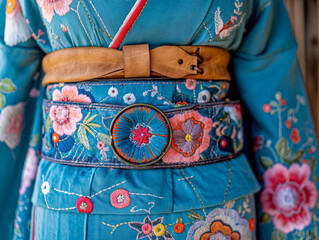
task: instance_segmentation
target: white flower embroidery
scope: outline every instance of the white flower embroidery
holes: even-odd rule
[[[205,90],[201,91],[198,95],[198,103],[205,103],[209,102],[211,97],[211,93],[207,90]]]
[[[19,145],[21,138],[21,134],[23,126],[24,120],[24,115],[25,103],[22,103],[22,102],[15,105],[4,108],[2,112],[1,111],[0,122],[0,140],[1,142],[5,142],[9,148],[13,149]]]
[[[43,182],[41,186],[41,190],[44,195],[47,195],[50,191],[50,186],[48,182],[46,181],[44,182]]]
[[[124,95],[123,99],[126,104],[134,104],[136,100],[136,98],[134,94],[133,93],[129,93],[125,95]]]
[[[116,97],[118,94],[118,89],[114,87],[111,87],[108,91],[108,95],[111,97]]]

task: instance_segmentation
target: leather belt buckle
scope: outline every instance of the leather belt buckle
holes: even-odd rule
[[[111,145],[114,152],[118,159],[130,165],[139,166],[144,166],[153,164],[159,161],[167,152],[171,146],[172,138],[172,128],[170,122],[164,113],[160,109],[148,104],[133,104],[120,111],[113,120],[110,127],[111,138],[112,140]]]

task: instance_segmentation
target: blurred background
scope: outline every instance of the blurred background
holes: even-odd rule
[[[317,134],[319,138],[319,64],[318,60],[319,52],[318,44],[319,30],[318,20],[319,14],[319,0],[285,0],[286,5],[294,31],[298,44],[298,55],[308,94],[308,98],[310,103]]]

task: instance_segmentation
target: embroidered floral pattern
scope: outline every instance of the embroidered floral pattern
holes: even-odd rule
[[[78,90],[76,86],[69,85],[65,86],[64,86],[60,92],[59,88],[54,90],[52,95],[53,101],[72,102],[90,103],[91,101],[91,99],[87,96],[83,94],[79,94]]]
[[[3,109],[5,107],[6,103],[6,98],[5,94],[9,94],[15,92],[17,88],[11,79],[7,78],[5,78],[0,80],[0,109]]]
[[[296,128],[292,129],[292,130],[290,134],[290,137],[293,143],[295,144],[299,144],[299,143],[301,140],[299,133],[299,130]]]
[[[185,228],[185,224],[183,223],[176,223],[174,226],[174,231],[179,234],[183,232]]]
[[[39,160],[36,154],[36,152],[33,148],[29,148],[28,150],[26,159],[23,171],[23,173],[20,187],[19,192],[20,195],[24,194],[27,188],[31,185],[31,181],[35,179],[37,168],[38,162]]]
[[[206,103],[211,101],[211,94],[208,90],[205,90],[201,91],[198,95],[198,103]]]
[[[251,239],[251,232],[249,228],[249,224],[247,220],[239,216],[238,212],[233,209],[225,208],[227,209],[217,208],[208,214],[206,220],[198,221],[189,229],[187,236],[187,240],[197,240],[220,239],[225,239],[240,240]]]
[[[131,202],[131,200],[130,195],[128,191],[124,189],[118,189],[113,192],[112,193],[110,197],[112,206],[116,208],[125,208],[129,206]]]
[[[47,195],[50,191],[50,184],[46,181],[44,182],[43,182],[41,186],[41,190],[44,195]]]
[[[31,36],[31,32],[26,22],[22,12],[21,9],[20,5],[19,0],[7,0],[6,9],[6,17],[4,35],[4,40],[7,45],[12,46],[16,45],[21,42],[26,42]]]
[[[80,121],[83,117],[82,113],[81,112],[81,108],[69,106],[61,105],[62,106],[57,105],[53,105],[50,109],[50,118],[52,122],[53,120],[53,129],[57,134],[61,136],[66,135],[71,135],[75,132],[77,128],[76,123]]]
[[[81,112],[81,108],[77,107],[62,105],[53,105],[50,110],[49,115],[52,122],[53,120],[53,129],[57,134],[61,136],[66,135],[72,135],[76,131],[77,127],[76,123],[80,121],[83,117]],[[63,87],[61,91],[57,89],[53,92],[52,96],[54,101],[69,102],[77,102],[90,103],[91,99],[87,96],[83,94],[79,94],[77,87],[72,85],[68,85]],[[55,138],[53,139],[56,143],[55,139],[59,139],[55,136]],[[54,133],[53,136],[54,137]]]
[[[130,222],[129,225],[134,230],[138,231],[138,234],[136,238],[138,240],[146,237],[151,240],[168,240],[172,239],[172,235],[168,232],[163,224],[163,217],[158,218],[153,221],[150,220],[149,216],[148,216],[144,218],[143,222]]]
[[[93,203],[89,198],[85,197],[81,197],[77,199],[76,206],[78,211],[82,213],[88,213],[88,214],[92,212],[94,207]]]
[[[1,142],[5,142],[9,148],[13,149],[17,147],[20,142],[22,129],[23,128],[24,118],[24,112],[25,104],[23,103],[18,103],[18,104],[11,106],[9,106],[3,109],[0,116],[0,140]]]
[[[284,166],[280,164],[275,164],[273,167],[268,169],[264,174],[265,188],[261,195],[262,208],[264,212],[273,216],[273,222],[276,228],[286,234],[294,230],[302,230],[311,223],[311,214],[308,208],[312,208],[316,204],[317,194],[317,190],[315,184],[309,180],[310,176],[310,169],[308,165],[304,164],[300,166],[298,164],[294,164],[288,169]]]
[[[37,2],[40,7],[41,8],[43,17],[44,17],[50,24],[52,20],[55,12],[60,16],[63,16],[67,14],[70,10],[70,4],[74,1],[72,0],[37,0]]]
[[[171,118],[170,119],[173,131],[173,138],[172,142],[171,147],[167,153],[163,158],[163,161],[167,163],[186,162],[191,162],[200,160],[200,153],[204,151],[209,147],[210,139],[209,133],[213,127],[213,123],[212,119],[205,117],[201,116],[199,112],[195,111],[190,111],[183,114],[178,114]]]
[[[229,37],[233,31],[241,25],[244,19],[245,15],[242,10],[243,4],[244,3],[239,0],[235,0],[235,6],[234,15],[229,18],[231,19],[224,23],[221,17],[221,9],[218,7],[215,13],[215,33],[217,37],[218,38],[223,39]]]
[[[126,104],[134,104],[136,102],[136,98],[134,94],[132,93],[128,93],[124,95],[123,99]]]
[[[150,131],[149,127],[146,127],[138,126],[136,131],[134,128],[132,131],[133,135],[132,140],[137,142],[137,145],[140,146],[143,144],[141,143],[148,144],[149,142],[149,138],[153,137],[152,136],[152,134],[148,132]]]
[[[196,84],[196,79],[186,79],[186,83],[185,84],[186,88],[190,90],[194,90],[196,88],[197,82]]]
[[[149,163],[158,159],[162,156],[163,152],[167,150],[169,141],[169,125],[163,114],[153,107],[146,106],[140,105],[142,106],[133,106],[128,108],[116,117],[111,128],[111,132],[113,143],[113,149],[121,159],[130,163],[138,164]]]

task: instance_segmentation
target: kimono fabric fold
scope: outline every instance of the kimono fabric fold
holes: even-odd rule
[[[0,217],[1,239],[113,239],[190,240],[227,239],[237,240],[264,239],[318,239],[318,205],[317,194],[319,174],[317,144],[302,79],[296,58],[296,45],[282,0],[205,0],[161,1],[147,0],[109,1],[87,0],[9,0],[0,2],[0,77],[0,149],[1,155],[0,182],[0,203],[3,207]]]

